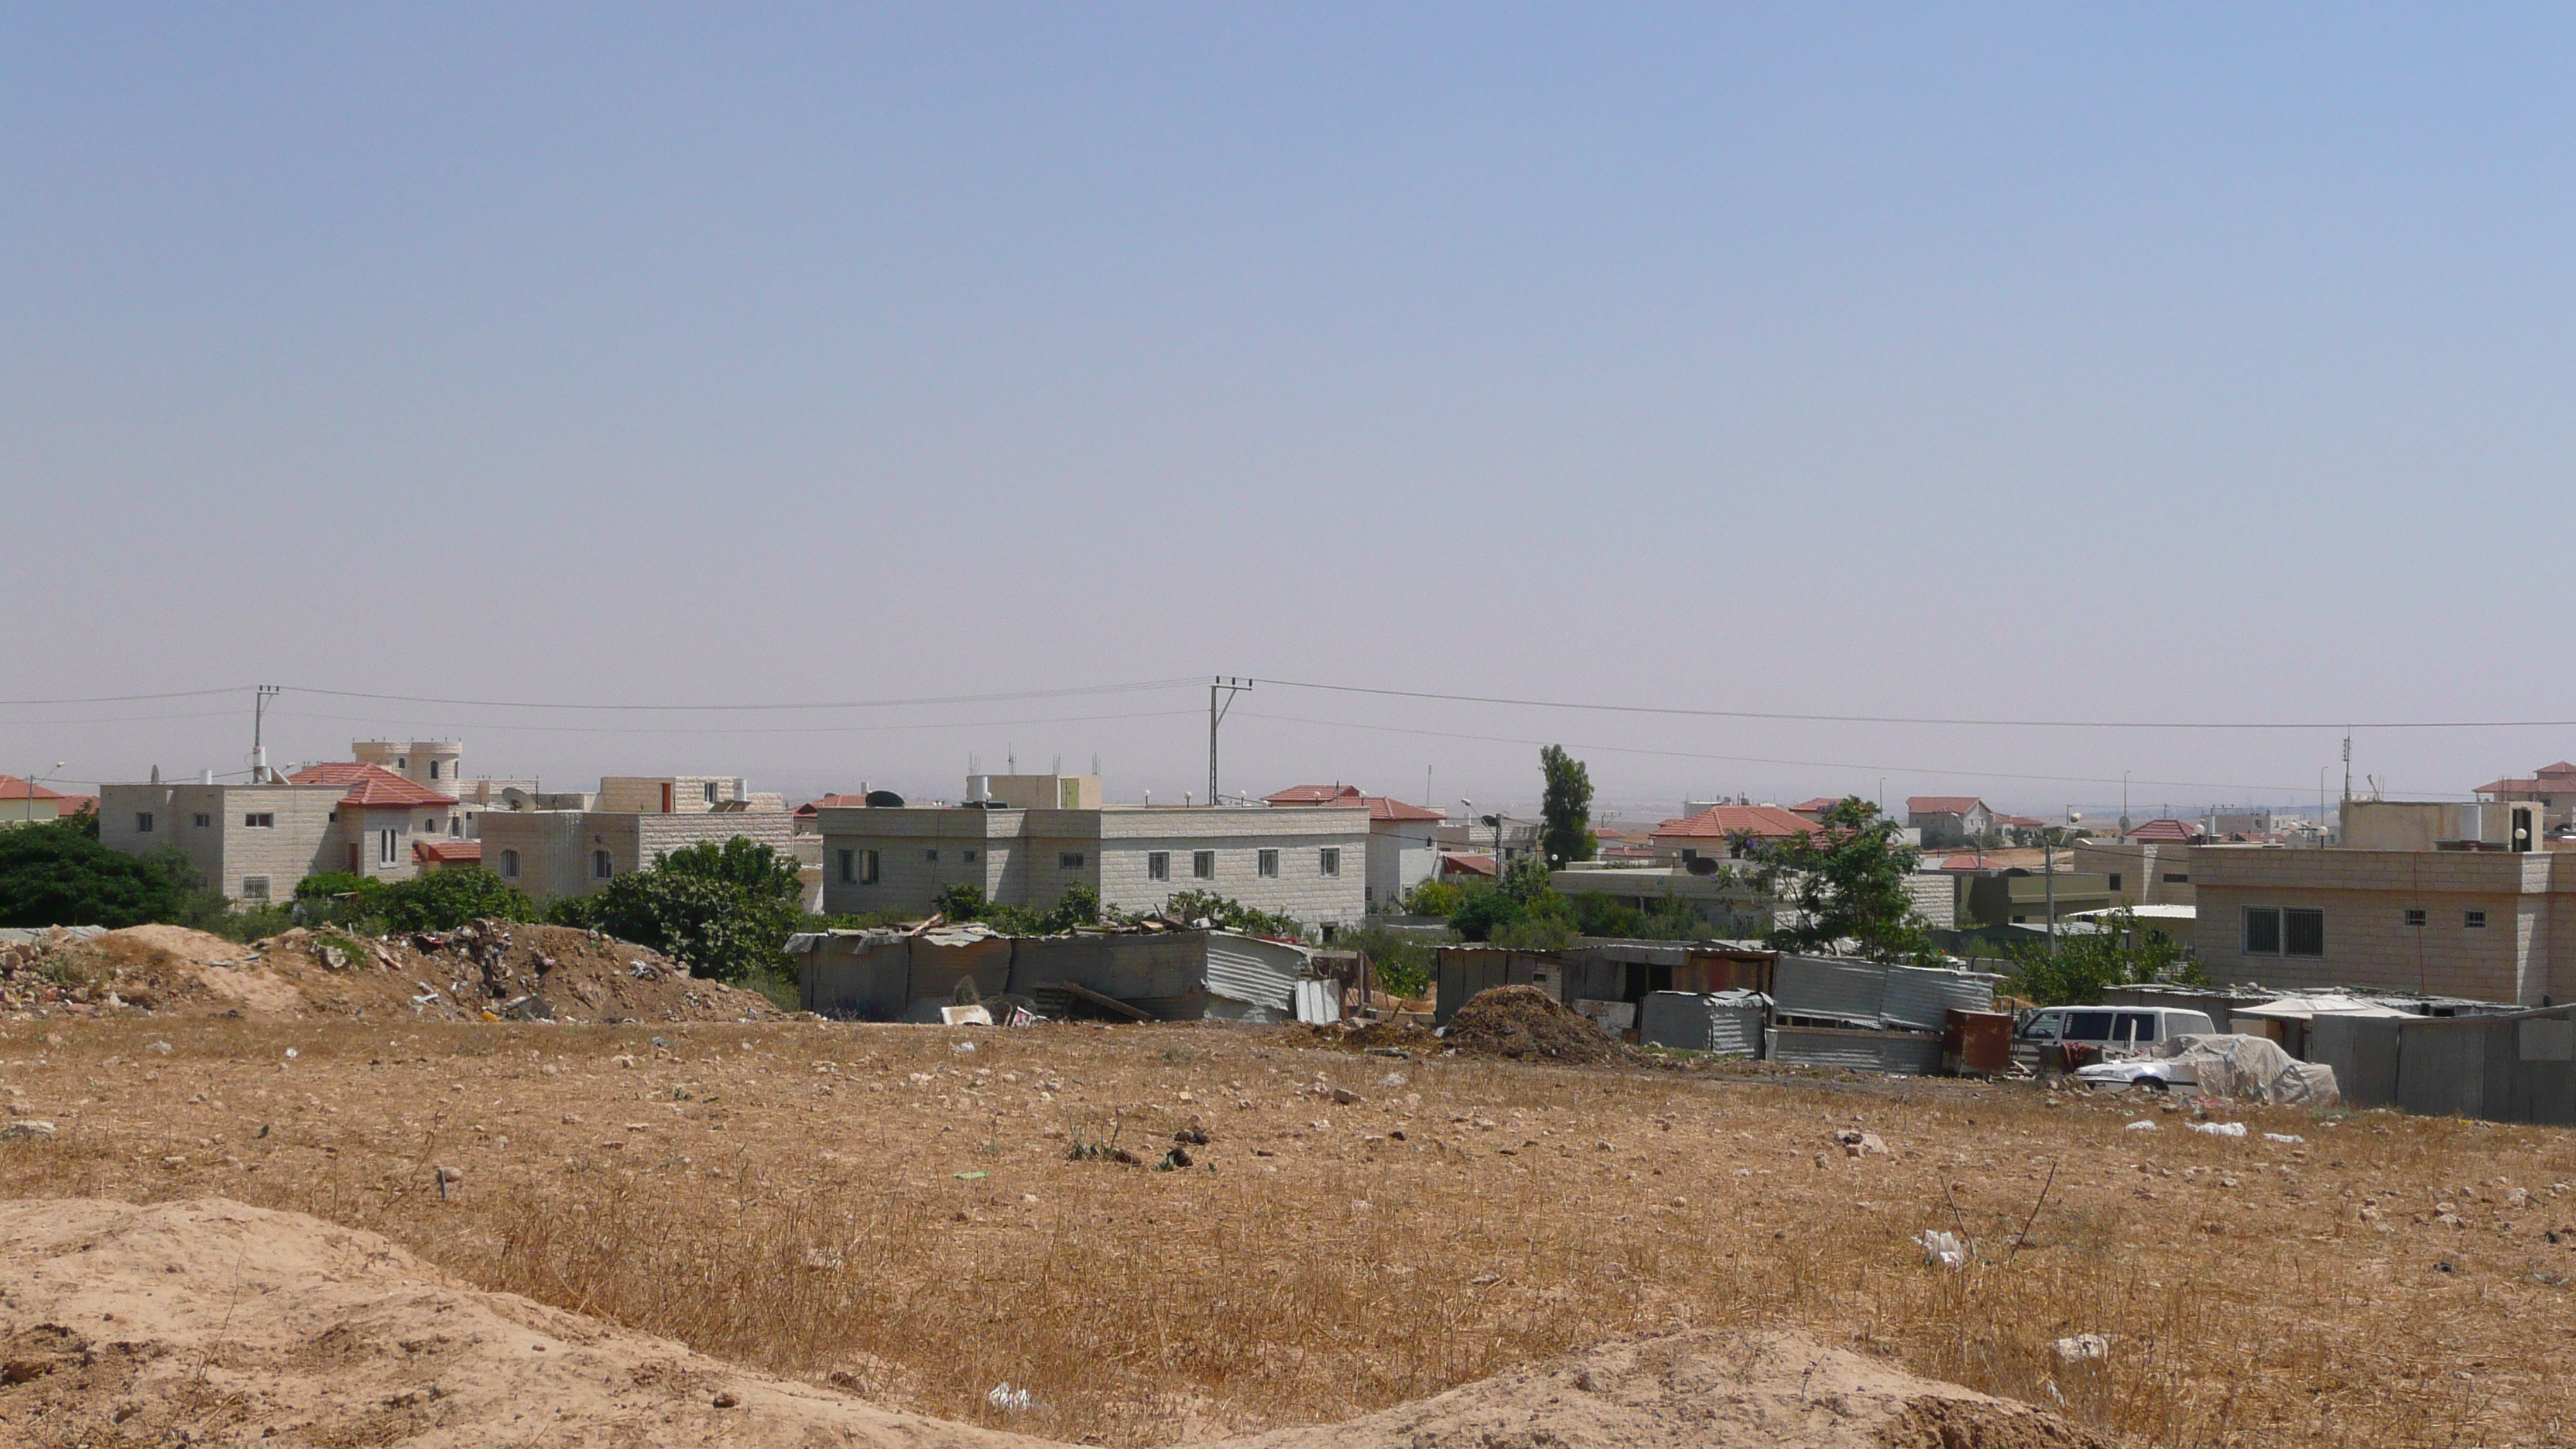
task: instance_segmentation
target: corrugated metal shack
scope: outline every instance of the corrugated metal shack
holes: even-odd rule
[[[1754,1058],[1763,1055],[1765,1026],[1771,1005],[1770,999],[1754,991],[1730,990],[1713,993],[1658,991],[1647,993],[1639,1009],[1639,1044]]]
[[[1438,951],[1436,1022],[1444,1026],[1479,991],[1506,984],[1537,985],[1571,1007],[1588,1000],[1637,1004],[1640,1042],[1674,1046],[1714,1033],[1731,1045],[1707,1049],[1734,1051],[1746,1012],[1743,996],[1765,1002],[1768,1010],[1749,1019],[1763,1036],[1742,1051],[1787,1063],[1895,1073],[1928,1074],[1942,1070],[1942,1037],[1952,1011],[1991,1012],[1998,977],[1989,973],[1875,963],[1854,958],[1784,955],[1747,943],[1626,942],[1590,942],[1551,954],[1484,947],[1447,947]],[[1707,1003],[1716,993],[1736,993],[1734,1003],[1722,1009]]]
[[[2353,1106],[2393,1106],[2410,1113],[2553,1125],[2576,1125],[2576,1005],[2480,1016],[2390,1018],[2320,1015],[2311,1024],[2311,1059],[2332,1067],[2343,1099]]]
[[[1298,945],[1220,931],[1103,931],[1044,937],[1011,937],[972,925],[915,932],[891,929],[813,933],[790,938],[788,950],[801,957],[800,996],[803,1009],[841,1019],[935,1023],[939,1008],[955,1000],[961,979],[972,977],[978,997],[1025,996],[1047,1017],[1079,1014],[1173,1021],[1207,1019],[1260,1023],[1337,1020],[1338,990],[1320,989],[1309,953]]]
[[[1767,993],[1777,953],[1754,945],[1729,942],[1588,941],[1556,953],[1530,952],[1479,946],[1442,947],[1436,951],[1435,1024],[1446,1026],[1463,1003],[1485,989],[1502,985],[1540,985],[1562,1002],[1597,1001],[1638,1004],[1655,991],[1711,992],[1741,990]]]

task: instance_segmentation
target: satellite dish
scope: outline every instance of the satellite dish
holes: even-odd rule
[[[905,804],[904,798],[895,792],[888,790],[869,790],[864,797],[865,806],[872,808],[902,808]]]

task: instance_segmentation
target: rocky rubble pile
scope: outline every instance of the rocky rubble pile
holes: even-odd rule
[[[21,1017],[151,1014],[470,1020],[640,1021],[764,1020],[780,1013],[756,993],[692,976],[684,966],[645,948],[582,929],[481,919],[454,931],[373,939],[338,930],[297,928],[249,945],[182,928],[156,925],[92,934],[56,932],[22,943],[0,944],[0,1014]]]

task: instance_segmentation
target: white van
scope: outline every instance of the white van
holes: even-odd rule
[[[2207,1013],[2182,1008],[2134,1006],[2068,1006],[2043,1009],[2033,1014],[2016,1032],[2015,1051],[2034,1061],[2057,1045],[2085,1045],[2100,1049],[2106,1056],[2145,1054],[2178,1036],[2215,1034],[2216,1027]]]

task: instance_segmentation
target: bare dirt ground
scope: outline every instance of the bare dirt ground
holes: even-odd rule
[[[474,1291],[379,1236],[212,1198],[156,1205],[56,1199],[0,1203],[0,1270],[9,1274],[11,1326],[0,1339],[1,1426],[37,1444],[229,1441],[305,1445],[477,1445],[496,1442],[794,1445],[833,1443],[926,1449],[1012,1449],[1045,1441],[876,1408],[836,1386],[786,1382],[513,1295]],[[2084,1449],[2099,1442],[2028,1408],[1934,1384],[1796,1335],[1697,1334],[1607,1345],[1349,1424],[1279,1432],[1250,1444],[1397,1449],[1519,1441],[1606,1445],[1935,1446],[1946,1428],[1993,1449]]]
[[[0,1140],[0,1196],[174,1204],[219,1197],[382,1235],[460,1284],[588,1315],[814,1392],[1051,1440],[1163,1445],[1361,1421],[1390,1443],[1645,1442],[1715,1403],[1711,1375],[1772,1361],[1746,1331],[1803,1333],[1861,1366],[1905,1371],[2051,1409],[2083,1429],[2146,1446],[2565,1443],[2576,1399],[2559,1365],[2576,1330],[2576,1139],[2561,1130],[2280,1110],[2222,1111],[2247,1137],[2207,1136],[2155,1103],[1956,1083],[1798,1080],[1462,1057],[1413,1060],[1318,1048],[1304,1030],[1057,1026],[1011,1031],[778,1022],[611,1026],[214,1018],[0,1022],[0,1127],[50,1121],[55,1131]],[[1580,1367],[1529,1368],[1577,1350],[1645,1356],[1604,1375],[1648,1420],[1538,1421],[1540,1408],[1604,1408],[1567,1390]],[[1892,1391],[1855,1424],[1894,1443],[2004,1444],[1995,1430],[1946,1432]],[[1928,1267],[1915,1235],[1939,1228],[1971,1241],[1969,1267]],[[58,1374],[0,1390],[0,1440],[33,1432],[16,1417]],[[1427,1397],[1463,1387],[1487,1407],[1403,1431]],[[42,1318],[17,1267],[0,1268],[10,1332]],[[1697,1334],[1677,1349],[1636,1337]]]

